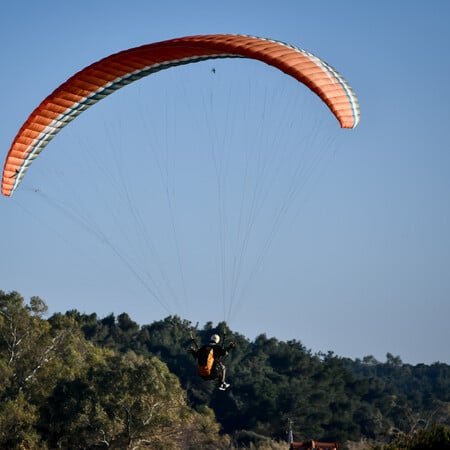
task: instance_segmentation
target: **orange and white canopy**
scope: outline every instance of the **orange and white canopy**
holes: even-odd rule
[[[218,34],[214,35],[189,36],[141,46],[123,51],[109,56],[81,70],[57,88],[32,112],[19,131],[12,144],[5,161],[2,183],[2,193],[8,197],[16,189],[31,163],[59,131],[83,111],[103,98],[124,86],[150,74],[172,67],[217,58],[235,58],[239,57],[259,60],[279,69],[307,86],[322,99],[336,117],[342,128],[354,128],[359,122],[359,105],[353,90],[340,74],[320,58],[302,49],[277,41],[255,37],[238,35]]]

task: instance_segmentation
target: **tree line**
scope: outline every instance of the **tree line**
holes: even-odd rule
[[[412,365],[403,363],[399,357],[388,353],[383,363],[370,356],[355,360],[340,357],[332,353],[313,353],[296,340],[283,342],[262,334],[252,341],[226,327],[225,323],[207,323],[200,329],[194,329],[190,322],[174,316],[140,326],[125,313],[103,317],[74,310],[47,317],[47,305],[39,297],[32,297],[27,304],[18,292],[0,293],[0,448],[46,449],[61,448],[179,449],[286,448],[287,424],[291,423],[295,440],[311,439],[348,444],[364,440],[380,446],[407,440],[435,426],[450,427],[450,366],[442,363]],[[220,392],[214,382],[205,382],[197,376],[195,361],[188,352],[192,334],[199,343],[207,341],[211,334],[225,332],[227,339],[235,342],[236,347],[225,361],[231,390]]]

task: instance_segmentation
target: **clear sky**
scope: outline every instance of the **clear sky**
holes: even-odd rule
[[[197,323],[228,321],[232,329],[252,339],[262,332],[282,340],[297,339],[314,352],[327,351],[354,358],[372,355],[383,362],[387,351],[410,363],[450,362],[450,85],[450,1],[431,1],[225,1],[47,1],[19,1],[4,3],[0,17],[1,62],[0,151],[4,158],[18,129],[41,100],[76,71],[111,53],[139,45],[185,35],[223,33],[247,34],[281,40],[306,49],[333,65],[353,86],[361,105],[361,122],[355,130],[341,130],[332,115],[309,90],[262,64],[234,60],[207,62],[161,72],[122,89],[82,114],[51,142],[27,173],[21,186],[11,198],[0,197],[0,289],[43,298],[52,313],[72,309],[102,315],[125,312],[142,325],[175,314]]]

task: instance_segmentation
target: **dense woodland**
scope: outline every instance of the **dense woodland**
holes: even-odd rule
[[[368,448],[403,449],[450,448],[450,366],[442,363],[412,365],[404,364],[398,356],[387,354],[383,363],[368,355],[361,360],[350,360],[331,353],[314,354],[296,340],[285,342],[261,334],[253,341],[229,329],[226,338],[237,346],[226,359],[230,389],[222,393],[214,382],[204,382],[197,376],[195,361],[188,352],[192,331],[199,343],[207,341],[211,333],[223,334],[226,325],[209,323],[194,331],[191,323],[178,317],[171,317],[146,325],[139,325],[125,313],[104,317],[72,311],[47,316],[47,305],[36,296],[26,302],[18,292],[0,293],[0,449],[90,449],[99,448],[122,449],[227,449],[240,448],[287,449],[287,424],[291,423],[295,440],[312,439],[339,442],[346,448]],[[430,438],[441,442],[433,447]]]

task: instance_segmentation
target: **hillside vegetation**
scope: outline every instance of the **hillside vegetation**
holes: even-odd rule
[[[28,305],[18,292],[0,293],[0,449],[102,448],[119,449],[175,449],[286,448],[288,419],[292,424],[295,440],[310,439],[338,442],[351,446],[351,442],[376,442],[379,448],[391,442],[391,449],[412,443],[414,438],[429,431],[445,440],[450,422],[450,366],[442,363],[412,365],[404,364],[398,356],[387,354],[385,363],[368,356],[359,361],[342,358],[332,353],[314,354],[298,341],[284,342],[262,335],[251,341],[235,331],[228,331],[226,338],[235,342],[236,347],[225,361],[231,389],[221,393],[214,382],[204,382],[197,376],[195,362],[188,351],[193,324],[178,317],[171,317],[146,325],[138,325],[126,313],[104,317],[72,311],[46,316],[47,306],[39,297],[32,297]],[[199,343],[207,341],[212,333],[224,333],[225,325],[208,323],[194,333]]]

